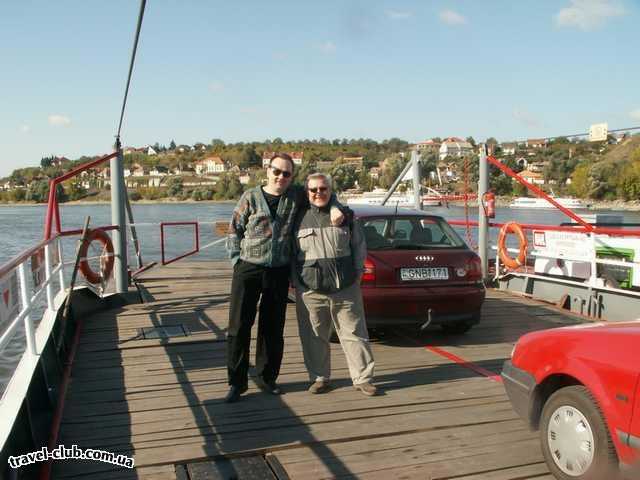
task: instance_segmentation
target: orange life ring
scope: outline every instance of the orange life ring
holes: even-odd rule
[[[85,239],[80,248],[79,253],[81,260],[79,264],[79,269],[88,281],[95,284],[101,283],[102,279],[107,279],[113,270],[114,262],[114,251],[112,241],[105,231],[100,229],[93,229],[88,232]],[[101,267],[100,272],[94,272],[91,268],[87,259],[87,255],[89,246],[93,241],[99,241],[103,246],[103,250],[106,251],[106,260],[102,261],[103,256],[101,254]]]
[[[528,242],[525,234],[521,226],[515,222],[509,222],[503,225],[499,233],[498,244],[498,250],[500,261],[507,267],[511,269],[516,269],[526,263],[526,253]],[[513,258],[509,256],[506,246],[506,238],[509,233],[513,233],[517,235],[519,242],[519,251],[517,257]]]

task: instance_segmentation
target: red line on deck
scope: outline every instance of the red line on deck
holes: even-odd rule
[[[465,367],[479,374],[499,383],[502,383],[503,381],[500,375],[467,361],[462,358],[447,351],[438,347],[432,346],[425,346],[425,350],[426,349],[434,353],[450,360],[461,366]]]

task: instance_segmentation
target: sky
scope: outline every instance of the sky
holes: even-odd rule
[[[591,124],[607,122],[610,129],[640,126],[640,0],[446,0],[326,0],[322,2],[263,0],[148,0],[121,137],[124,145],[209,143],[214,137],[231,142],[273,139],[372,138],[378,141],[396,136],[411,142],[435,137],[472,136],[478,141],[491,137],[504,141],[587,132]],[[19,168],[38,165],[43,156],[56,155],[71,158],[110,153],[117,128],[139,8],[138,0],[25,0],[3,2],[0,22],[0,178]]]

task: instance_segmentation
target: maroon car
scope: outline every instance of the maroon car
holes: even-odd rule
[[[443,218],[422,211],[384,207],[354,206],[355,215],[364,232],[368,251],[362,283],[362,290],[367,323],[369,327],[409,324],[424,326],[429,322],[440,326],[449,333],[464,333],[480,320],[480,310],[485,298],[485,288],[482,280],[480,259]]]

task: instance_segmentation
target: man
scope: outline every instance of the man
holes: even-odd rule
[[[236,402],[247,389],[251,331],[260,301],[256,355],[257,384],[261,389],[274,394],[281,394],[280,388],[276,382],[281,365],[284,343],[283,336],[292,246],[291,233],[295,217],[302,203],[306,203],[306,194],[301,186],[290,187],[294,166],[292,158],[286,154],[274,154],[267,171],[267,186],[253,188],[244,192],[234,210],[229,229],[227,247],[233,266],[233,271],[227,340],[227,360],[229,391],[225,398],[227,403]],[[337,225],[341,224],[345,215],[332,203],[331,215]]]
[[[350,217],[339,227],[332,226],[330,222],[328,204],[331,193],[331,180],[326,174],[316,173],[308,176],[307,183],[309,206],[299,213],[294,230],[295,242],[293,283],[296,287],[296,309],[305,363],[312,383],[308,391],[315,394],[324,393],[330,390],[330,347],[329,340],[333,323],[345,354],[351,378],[356,389],[369,396],[375,395],[377,390],[371,383],[374,370],[374,361],[369,342],[364,313],[360,283],[366,255],[366,246],[361,227]]]

